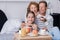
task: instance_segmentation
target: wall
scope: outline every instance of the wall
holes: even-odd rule
[[[0,2],[0,9],[4,11],[7,16],[8,19],[21,19],[25,17],[27,6],[25,5],[29,5],[27,3],[29,2],[22,2],[18,1],[20,2]],[[22,5],[21,6],[21,4],[22,4]]]

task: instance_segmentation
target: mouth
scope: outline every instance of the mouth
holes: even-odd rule
[[[30,23],[32,23],[32,20],[27,21]]]

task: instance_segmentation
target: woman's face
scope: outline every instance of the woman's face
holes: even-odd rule
[[[47,8],[44,3],[40,3],[39,6],[39,12],[43,14],[45,13]]]
[[[33,3],[30,7],[30,11],[34,11],[32,12],[37,13],[37,9],[36,5],[33,5]]]
[[[29,13],[27,17],[27,21],[30,25],[31,24],[33,23],[35,18],[34,17],[32,13]]]

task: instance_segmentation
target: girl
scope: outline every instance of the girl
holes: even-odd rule
[[[30,2],[29,6],[28,4],[27,12],[31,11],[35,12],[34,13],[36,17],[38,10],[39,12],[39,7],[38,3],[34,2]]]
[[[25,22],[25,26],[24,25],[23,23],[21,25],[23,25],[23,26],[20,27],[23,28],[25,27],[29,29],[26,29],[26,31],[27,33],[34,32],[35,33],[39,32],[37,31],[37,25],[34,22],[35,21],[35,15],[34,12],[31,11],[27,12],[26,19],[27,21]],[[35,31],[32,31],[32,29]],[[24,27],[23,26],[24,26]]]

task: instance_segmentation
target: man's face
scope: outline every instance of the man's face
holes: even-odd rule
[[[46,12],[47,6],[46,8],[45,3],[40,3],[39,6],[39,11],[42,15],[43,14]]]

